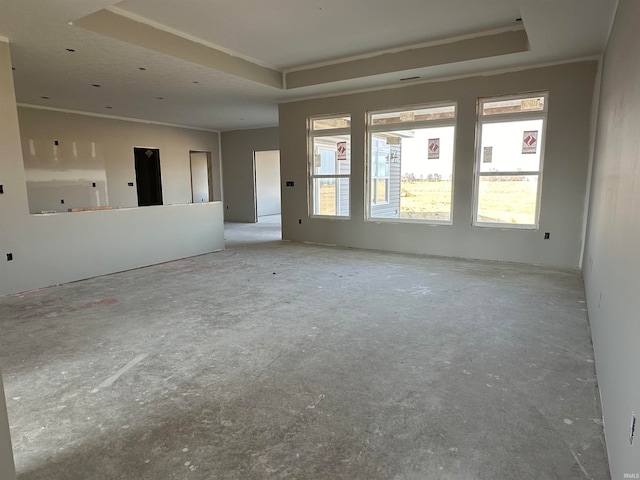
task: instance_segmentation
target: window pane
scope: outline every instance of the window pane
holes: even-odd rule
[[[350,135],[338,135],[336,136],[325,136],[312,138],[313,146],[313,167],[312,169],[313,175],[350,174]]]
[[[538,175],[528,176],[480,176],[479,181],[477,222],[484,223],[503,223],[521,225],[536,225],[536,206],[538,194]]]
[[[349,216],[349,178],[315,178],[313,181],[313,215],[342,216]]]
[[[371,119],[371,125],[380,125],[398,123],[432,120],[442,119],[455,118],[455,105],[449,105],[447,106],[424,108],[399,112],[389,112],[372,114]]]
[[[376,203],[383,203],[388,202],[388,196],[387,198],[388,191],[387,187],[388,179],[378,179],[376,183],[376,187],[375,198]]]
[[[320,130],[342,128],[349,128],[351,124],[350,116],[342,116],[344,117],[325,118],[312,120],[311,127],[312,130]]]
[[[540,170],[541,147],[542,139],[541,135],[543,124],[543,119],[536,119],[523,121],[487,123],[482,124],[480,172],[514,172],[523,171],[536,172]]]
[[[380,218],[411,219],[421,221],[451,221],[454,138],[455,127],[448,126],[407,130],[398,130],[376,133],[371,136],[371,193],[370,218]],[[382,169],[388,179],[384,185],[385,204],[381,202],[380,179],[381,164],[388,165],[388,171]]]
[[[543,111],[545,107],[545,96],[535,96],[533,97],[483,102],[482,115],[495,115],[513,113],[539,111]]]

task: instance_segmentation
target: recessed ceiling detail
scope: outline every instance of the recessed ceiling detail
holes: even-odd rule
[[[136,45],[265,85],[281,89],[292,89],[372,76],[449,64],[527,51],[529,47],[527,35],[521,22],[502,29],[459,38],[402,47],[393,50],[373,52],[356,58],[338,59],[319,65],[300,66],[283,72],[261,65],[208,44],[164,28],[140,17],[133,17],[118,8],[100,10],[73,22],[72,25]]]
[[[215,48],[161,29],[153,25],[136,20],[115,11],[104,9],[72,22],[72,25],[136,45],[236,76],[277,88],[282,88],[282,73],[231,55]]]
[[[285,84],[287,89],[297,88],[365,77],[449,64],[528,51],[529,47],[526,31],[520,27],[515,29],[429,45],[409,47],[399,50],[370,55],[365,57],[334,62],[316,67],[312,66],[296,69],[285,74]]]
[[[278,125],[278,103],[455,78],[489,74],[598,57],[604,50],[618,0],[599,0],[584,8],[584,0],[545,1],[535,0],[403,0],[397,3],[386,0],[268,0],[93,0],[54,2],[47,0],[0,0],[0,41],[10,44],[16,99],[20,105],[100,115],[117,112],[119,118],[221,131]],[[443,51],[452,53],[451,57],[439,58]],[[103,88],[87,88],[95,82]]]

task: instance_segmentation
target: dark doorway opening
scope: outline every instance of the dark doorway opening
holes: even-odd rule
[[[138,206],[163,205],[159,152],[159,149],[143,148],[134,148],[134,152],[136,176],[138,202]]]

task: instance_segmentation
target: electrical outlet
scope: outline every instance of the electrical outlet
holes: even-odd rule
[[[13,259],[13,254],[11,253],[7,253],[6,255],[7,261],[12,261]]]
[[[3,184],[2,186],[0,183],[0,194],[4,194]]]
[[[302,219],[299,219],[299,224],[302,224]]]
[[[60,203],[63,204],[65,203],[64,199],[61,199]]]
[[[632,417],[630,431],[630,445],[633,445],[634,441],[635,431],[636,422],[636,418],[635,413],[632,413]]]
[[[545,232],[544,237],[544,239],[550,239],[550,234],[549,232]]]

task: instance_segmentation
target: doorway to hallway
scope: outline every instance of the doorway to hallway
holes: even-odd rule
[[[256,217],[256,221],[260,222],[263,217],[278,216],[281,214],[281,193],[280,170],[280,155],[279,150],[273,150],[269,151],[258,151],[254,152],[254,181]]]

